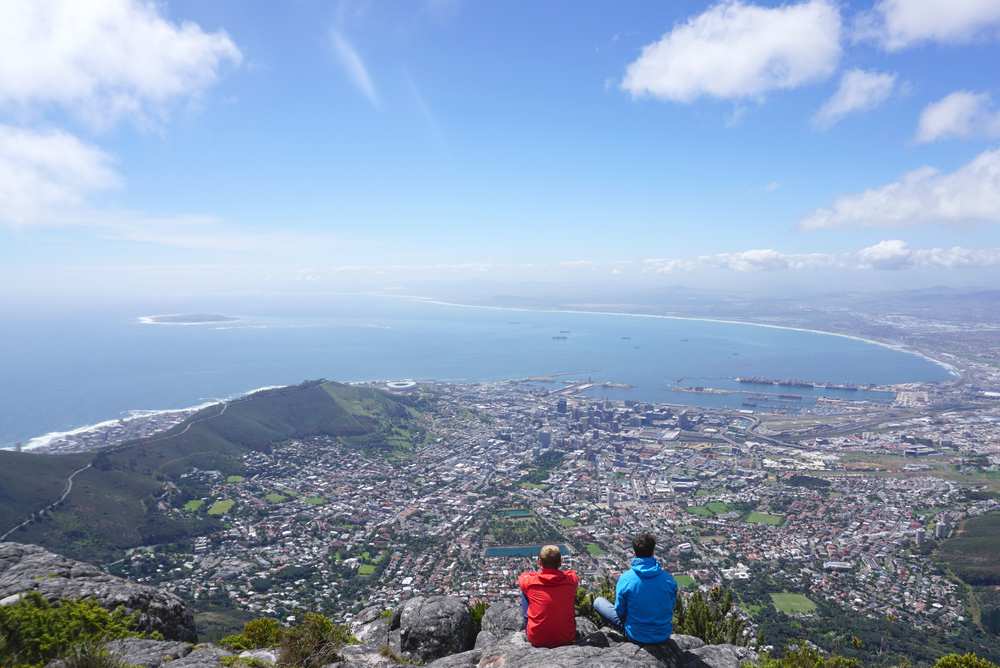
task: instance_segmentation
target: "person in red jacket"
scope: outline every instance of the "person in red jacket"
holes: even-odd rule
[[[518,583],[522,594],[521,607],[526,624],[525,629],[528,641],[535,647],[556,647],[574,643],[576,636],[575,613],[575,600],[579,579],[574,570],[561,570],[561,554],[558,546],[546,545],[541,548],[538,559],[539,571],[531,571],[520,574]]]

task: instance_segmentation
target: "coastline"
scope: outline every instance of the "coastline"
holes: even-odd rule
[[[453,302],[417,295],[378,295],[440,306],[510,312],[612,316],[668,320],[693,321],[776,329],[839,337],[849,339],[919,357],[943,369],[953,378],[962,378],[954,365],[898,343],[867,338],[856,335],[810,328],[719,318],[579,309],[541,308],[471,304]],[[123,416],[69,429],[49,432],[29,439],[22,444],[22,451],[29,452],[47,448],[61,439],[80,435],[121,424],[159,415],[182,414],[187,415],[225,401],[229,401],[271,389],[278,389],[287,385],[268,385],[216,399],[210,400],[187,407],[155,410],[130,410]],[[179,325],[184,326],[220,325],[216,322],[176,323],[155,321],[153,316],[141,316],[136,319],[143,324]],[[0,444],[0,450],[15,450],[15,442]],[[368,379],[343,382],[372,382]],[[447,379],[437,379],[448,383]]]
[[[223,398],[210,400],[187,407],[168,409],[146,409],[130,410],[124,417],[105,420],[95,423],[61,431],[52,431],[29,439],[22,445],[22,452],[30,452],[48,447],[58,440],[68,437],[77,436],[127,422],[158,416],[174,414],[185,414],[184,417],[224,402],[246,397],[259,392],[286,387],[286,385],[269,385],[242,392]],[[14,450],[15,446],[11,444],[0,445],[0,450]]]
[[[583,315],[595,315],[706,322],[757,327],[801,332],[831,336],[854,340],[922,358],[944,369],[954,378],[959,379],[961,375],[955,366],[918,350],[911,349],[903,344],[866,338],[861,336],[830,331],[785,325],[717,318],[655,314],[571,309],[519,307],[467,304],[445,301],[427,297],[411,296],[404,298],[437,305],[464,308],[517,312],[560,313]]]

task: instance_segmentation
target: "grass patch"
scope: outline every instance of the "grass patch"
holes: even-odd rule
[[[575,520],[568,518],[560,518],[558,521],[561,526],[565,528],[572,528],[577,526],[577,522]]]
[[[183,510],[190,512],[196,512],[201,509],[204,504],[204,501],[200,499],[194,499],[186,502],[183,506]]]
[[[210,515],[214,515],[218,516],[223,515],[229,512],[236,503],[232,500],[225,499],[214,502],[207,512]]]
[[[226,477],[226,483],[239,483],[244,481],[246,479],[242,476],[238,475],[231,475]]]
[[[696,516],[706,518],[710,517],[714,517],[714,513],[706,506],[690,506],[686,508],[687,512]]]
[[[593,557],[598,557],[603,556],[605,552],[601,546],[595,543],[586,543],[586,549],[589,555]]]
[[[730,511],[731,507],[727,503],[716,501],[714,501],[704,505],[706,508],[716,515],[719,515]]]
[[[749,523],[760,524],[775,526],[782,524],[784,520],[784,516],[754,511],[745,516],[745,521]]]
[[[276,504],[281,503],[287,500],[286,496],[273,492],[271,492],[264,497],[269,503]]]
[[[361,564],[358,569],[358,574],[362,576],[369,576],[375,573],[376,567],[371,564]]]
[[[697,581],[692,577],[688,575],[683,574],[674,575],[674,578],[680,588],[685,589],[692,589],[697,587]]]
[[[320,496],[313,496],[302,499],[306,504],[312,506],[317,506],[325,504],[327,501],[324,497]]]
[[[809,599],[801,594],[789,592],[778,592],[769,594],[772,601],[776,609],[785,614],[810,614],[816,610],[815,604]]]

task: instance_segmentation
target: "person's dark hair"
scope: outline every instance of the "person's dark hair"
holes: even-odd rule
[[[649,533],[643,533],[636,535],[633,539],[632,544],[634,552],[637,557],[650,557],[654,555],[655,545],[655,537]]]

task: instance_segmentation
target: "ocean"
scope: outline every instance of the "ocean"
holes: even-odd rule
[[[207,311],[238,317],[237,321],[194,324],[150,324],[141,318],[165,311],[137,308],[92,310],[43,315],[21,312],[5,314],[0,343],[0,446],[9,447],[49,432],[62,431],[125,416],[131,411],[177,409],[267,386],[289,384],[320,377],[342,381],[409,379],[465,382],[513,379],[560,374],[561,378],[628,384],[631,389],[593,389],[594,395],[662,402],[739,407],[742,395],[710,395],[673,391],[676,386],[698,386],[801,394],[808,400],[819,394],[844,398],[889,399],[885,393],[739,386],[733,379],[739,376],[803,379],[816,382],[875,384],[946,380],[949,371],[927,359],[856,339],[805,331],[705,320],[671,319],[613,314],[475,308],[404,298],[364,296],[324,297],[321,307],[274,308],[258,313],[245,302]],[[190,312],[206,313],[204,304]]]

